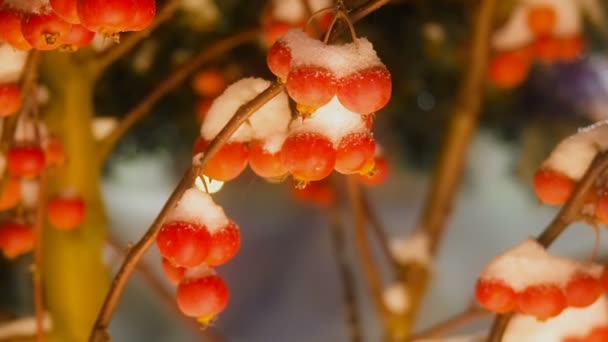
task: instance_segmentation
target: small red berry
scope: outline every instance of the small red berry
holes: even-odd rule
[[[204,262],[206,264],[212,266],[217,266],[225,263],[235,256],[240,248],[241,242],[239,227],[231,221],[230,224],[216,231],[211,234],[211,246],[207,257]]]
[[[534,176],[533,184],[536,195],[542,203],[553,205],[560,205],[565,203],[573,192],[575,186],[575,182],[567,176],[550,169],[539,169]]]
[[[25,38],[22,32],[21,23],[21,14],[17,12],[10,10],[0,10],[0,40],[4,41],[12,46],[17,49],[22,50],[30,50],[32,47],[28,41]]]
[[[52,50],[61,47],[71,31],[72,25],[51,12],[47,14],[31,14],[24,17],[22,21],[22,31],[25,38],[32,46],[34,48],[40,50]]]
[[[165,223],[160,230],[156,239],[160,254],[174,265],[185,267],[194,267],[199,265],[204,261],[208,254],[211,242],[211,237],[205,226],[198,225],[181,221],[176,221]]]
[[[600,282],[605,292],[608,292],[608,268],[606,267],[605,266],[602,274],[600,278]]]
[[[481,279],[477,282],[476,289],[476,297],[479,304],[491,311],[498,313],[506,313],[515,309],[517,301],[515,291],[507,284],[498,280],[485,280]]]
[[[528,75],[530,64],[530,60],[526,53],[522,51],[511,51],[499,53],[493,58],[489,67],[489,76],[491,81],[498,87],[506,89],[514,88],[524,82]]]
[[[294,196],[299,200],[310,203],[314,204],[322,208],[329,208],[335,201],[336,195],[334,191],[329,182],[323,181],[309,182],[306,186],[302,188],[294,187],[293,190]]]
[[[248,159],[248,148],[243,142],[227,142],[207,163],[203,171],[204,174],[213,179],[221,181],[229,181],[237,177],[243,172],[247,165]],[[195,143],[194,150],[195,155],[205,151],[209,143],[200,136]]]
[[[578,59],[583,55],[584,47],[584,43],[580,35],[575,35],[571,36],[558,39],[560,47],[559,52],[559,56],[562,60],[567,61],[574,61]]]
[[[280,151],[273,153],[267,151],[264,146],[264,142],[259,140],[253,140],[249,146],[249,164],[254,173],[263,178],[270,180],[279,180],[285,177],[288,173],[288,171],[282,163],[280,156]]]
[[[278,77],[284,82],[286,81],[290,70],[291,60],[291,52],[289,48],[285,43],[281,41],[277,41],[270,49],[267,56],[267,64],[271,72]]]
[[[60,196],[49,199],[48,203],[47,210],[47,216],[50,223],[56,228],[60,230],[71,230],[81,225],[85,221],[86,207],[85,202],[81,197],[73,196]]]
[[[336,157],[335,170],[340,173],[345,174],[355,174],[359,173],[366,174],[373,170],[374,164],[374,157],[376,146],[375,142],[371,134],[367,133],[353,133],[342,138],[336,151]]]
[[[562,289],[555,285],[545,284],[547,285],[542,285],[528,286],[525,290],[518,294],[518,308],[520,313],[534,316],[540,320],[544,320],[558,315],[567,307],[567,299]]]
[[[78,0],[50,0],[50,4],[55,14],[67,22],[73,24],[80,24],[80,19],[78,15],[77,8],[77,4]]]
[[[33,145],[23,145],[19,146],[15,146],[9,149],[7,153],[7,167],[10,172],[17,177],[34,178],[41,172],[45,165],[45,156],[43,151],[39,146]]]
[[[0,117],[10,116],[16,114],[20,110],[22,103],[22,99],[21,90],[17,84],[13,83],[8,83],[6,84],[0,84]]]
[[[281,161],[297,181],[307,182],[320,180],[328,176],[334,168],[336,159],[336,152],[331,142],[325,137],[316,133],[300,133],[289,136],[285,141],[281,150]]]
[[[374,167],[372,171],[368,174],[361,174],[357,176],[360,182],[366,185],[371,186],[375,186],[384,183],[388,177],[389,173],[389,166],[387,160],[383,157],[376,157],[374,163]]]
[[[219,70],[215,69],[209,69],[198,72],[194,77],[192,84],[194,90],[199,96],[214,97],[220,95],[226,86],[226,81],[224,76]]]
[[[550,64],[556,61],[560,56],[561,45],[559,40],[557,38],[550,36],[545,36],[537,39],[534,44],[534,51],[537,58],[541,61],[545,63]]]
[[[83,26],[79,24],[74,24],[71,28],[70,33],[66,37],[63,43],[64,48],[70,51],[75,51],[90,44],[94,37],[95,33],[87,29]]]
[[[364,115],[376,112],[384,107],[390,99],[392,90],[392,82],[390,72],[383,66],[378,66],[367,69],[358,71],[340,80],[337,95],[340,102],[350,111]]]
[[[168,259],[164,258],[162,260],[162,267],[165,274],[168,280],[169,280],[174,284],[179,284],[182,280],[184,277],[184,273],[185,275],[186,268],[172,264]]]
[[[224,310],[228,303],[229,297],[229,292],[228,288],[220,276],[212,275],[196,279],[184,279],[179,285],[177,289],[177,300],[178,306],[184,315],[191,317],[205,317],[218,314]]]
[[[6,257],[11,259],[31,251],[34,247],[35,235],[31,226],[14,222],[7,222],[0,224],[0,248]]]
[[[539,36],[544,36],[552,33],[557,21],[557,16],[556,12],[552,6],[542,5],[537,5],[530,8],[528,12],[527,21],[528,26],[534,35]]]
[[[21,198],[21,182],[19,178],[15,177],[7,176],[9,177],[3,191],[0,195],[0,210],[6,210],[15,207],[19,202]]]
[[[156,5],[154,0],[132,0],[128,1],[122,0],[78,0],[77,9],[82,25],[91,30],[106,35],[112,35],[124,31],[139,31],[144,29],[151,24],[154,18],[156,9]]]
[[[600,281],[586,274],[575,274],[568,283],[565,290],[568,303],[568,306],[575,307],[586,307],[594,303],[601,295],[603,290]]]
[[[338,83],[333,73],[327,69],[315,66],[301,66],[296,68],[291,69],[287,77],[286,89],[289,95],[300,107],[308,108],[307,112],[311,112],[315,109],[328,103],[336,94],[338,90]]]

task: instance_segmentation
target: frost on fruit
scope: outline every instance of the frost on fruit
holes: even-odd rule
[[[605,296],[603,296],[593,304],[585,308],[569,308],[565,310],[558,316],[544,321],[540,321],[533,317],[522,315],[517,315],[513,318],[508,326],[503,339],[504,342],[528,342],[551,341],[562,341],[562,339],[569,337],[577,337],[582,338],[589,334],[596,326],[605,325],[608,321],[608,302]]]
[[[302,0],[273,0],[271,14],[273,19],[296,25],[305,20],[308,14],[306,9]],[[331,0],[307,0],[309,6],[313,13],[324,8],[332,7],[333,3]]]
[[[383,301],[387,309],[391,312],[397,314],[401,314],[405,313],[408,309],[410,304],[410,300],[408,292],[406,287],[402,282],[397,282],[392,284],[383,291]]]
[[[241,125],[232,137],[230,141],[247,142],[254,138],[267,142],[266,148],[271,152],[275,152],[279,150],[284,139],[291,116],[287,95],[282,93],[268,102],[254,113],[245,124]],[[227,87],[223,93],[217,97],[207,112],[201,128],[201,136],[206,140],[212,140],[221,130],[241,106],[254,98],[270,85],[269,81],[258,78],[244,78]]]
[[[558,286],[562,289],[566,287],[570,279],[576,274],[587,274],[596,279],[600,277],[603,268],[600,265],[585,263],[561,257],[551,255],[539,244],[534,240],[526,240],[518,246],[495,258],[491,261],[480,275],[480,279],[491,281],[496,280],[503,281],[516,291],[522,291],[531,286],[549,284]]]
[[[321,41],[310,37],[300,29],[292,29],[285,34],[280,40],[290,49],[292,57],[291,67],[306,66],[310,66],[321,67],[330,70],[338,78],[342,78],[358,71],[384,65],[377,55],[371,43],[365,38],[358,38],[353,42],[342,45],[326,45]]]
[[[417,232],[407,238],[403,238],[391,239],[389,242],[389,248],[392,256],[397,262],[403,265],[415,263],[424,266],[428,266],[431,264],[432,260],[428,236],[423,232]]]
[[[603,121],[582,129],[576,133],[561,141],[553,150],[549,156],[542,165],[541,168],[547,168],[561,173],[577,181],[582,177],[597,153],[608,148],[608,121]]]
[[[358,114],[350,111],[343,106],[335,96],[331,101],[325,105],[317,109],[310,118],[304,118],[300,117],[292,121],[290,125],[290,134],[305,133],[311,132],[316,133],[328,138],[336,149],[342,138],[352,133],[365,133],[367,130],[364,119]]]
[[[222,207],[216,204],[210,195],[195,188],[191,188],[186,190],[174,209],[170,213],[166,219],[166,222],[178,221],[182,221],[194,224],[205,226],[211,234],[216,231],[223,228],[229,224],[229,220]]]
[[[16,49],[10,45],[5,43],[0,43],[0,83],[10,83],[18,81],[20,77],[21,73],[26,61],[27,56],[27,52]]]

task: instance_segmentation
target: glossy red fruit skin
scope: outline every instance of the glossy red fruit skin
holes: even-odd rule
[[[203,171],[204,174],[213,179],[221,181],[229,181],[238,177],[244,170],[247,166],[249,153],[247,145],[241,142],[228,142],[213,156],[206,165]],[[193,154],[195,155],[199,153],[204,152],[209,144],[209,142],[199,137],[195,143]]]
[[[379,185],[385,182],[389,176],[390,170],[389,165],[387,161],[384,157],[375,157],[374,169],[371,174],[367,175],[358,175],[358,180],[363,184],[370,186],[374,186]]]
[[[40,50],[52,50],[61,47],[71,30],[72,25],[51,12],[47,14],[33,14],[27,15],[22,19],[21,27],[24,37],[33,48]]]
[[[392,88],[392,82],[390,72],[383,65],[374,67],[358,71],[339,80],[339,86],[337,94],[339,101],[350,111],[364,115],[370,114],[378,111],[384,107],[391,98]]]
[[[186,268],[174,265],[167,259],[163,257],[162,262],[162,267],[165,275],[170,282],[176,285],[180,283],[184,277],[185,272]]]
[[[90,44],[94,37],[95,33],[87,29],[83,26],[79,24],[73,24],[71,29],[64,42],[63,43],[63,47],[71,51],[75,51],[86,46]]]
[[[340,173],[345,174],[350,174],[367,173],[373,169],[374,165],[374,156],[376,148],[376,145],[372,135],[366,132],[367,133],[355,133],[345,136],[340,142],[336,151],[336,157],[335,170]]]
[[[281,161],[296,180],[306,182],[320,180],[330,175],[335,165],[336,157],[336,152],[331,142],[325,137],[316,133],[299,133],[289,136],[285,141],[281,150]]]
[[[195,76],[192,83],[193,88],[197,95],[208,97],[215,97],[221,94],[226,87],[226,81],[224,76],[220,70],[214,69],[209,69],[207,70],[203,70],[198,72]]]
[[[594,303],[601,295],[603,291],[600,281],[586,274],[575,274],[568,283],[565,290],[568,303],[568,306],[581,308],[586,307]]]
[[[184,315],[195,318],[204,317],[211,315],[216,315],[223,311],[227,305],[229,300],[229,290],[224,281],[219,276],[214,275],[196,279],[185,279],[179,284],[176,295],[178,306]]]
[[[271,72],[278,77],[284,82],[286,81],[290,70],[291,62],[291,51],[284,41],[278,41],[274,43],[268,52],[267,59],[267,64]]]
[[[512,311],[515,309],[517,302],[517,296],[514,290],[504,282],[496,280],[485,280],[481,279],[477,282],[476,289],[476,297],[479,304],[490,311],[497,313],[507,313]]]
[[[47,216],[49,221],[56,229],[65,231],[72,230],[80,226],[84,222],[86,214],[86,206],[84,200],[79,197],[56,197],[49,200],[47,206]]]
[[[155,0],[132,0],[128,1],[122,0],[78,0],[77,9],[82,25],[90,30],[107,35],[111,35],[125,31],[139,31],[144,29],[151,23],[154,18],[156,9]]]
[[[264,142],[259,140],[254,140],[249,145],[249,164],[254,173],[263,178],[270,180],[276,180],[284,178],[289,172],[281,162],[280,151],[273,153],[268,152],[264,147]]]
[[[6,257],[11,259],[26,253],[30,252],[33,248],[35,240],[35,235],[31,226],[14,222],[6,222],[0,225],[0,248]]]
[[[608,327],[602,326],[601,327],[597,327],[593,329],[587,337],[583,340],[581,341],[586,342],[604,342],[608,341]]]
[[[208,254],[211,243],[211,237],[206,227],[181,221],[172,221],[164,224],[158,234],[156,239],[160,254],[174,265],[188,268],[198,266],[204,261]]]
[[[315,109],[328,103],[336,94],[338,90],[338,82],[332,72],[324,68],[315,66],[302,66],[291,69],[287,77],[286,89],[289,95],[295,102],[302,106]]]
[[[7,168],[14,176],[28,178],[33,178],[39,175],[45,165],[45,158],[44,151],[39,146],[31,145],[24,145],[20,146],[15,146],[9,149],[7,153]]]
[[[13,115],[17,113],[20,109],[22,104],[22,99],[21,90],[17,84],[13,83],[9,83],[5,84],[0,84],[0,117],[4,117]]]
[[[315,205],[321,208],[328,208],[335,203],[336,195],[334,190],[328,182],[324,181],[309,182],[304,188],[300,188],[294,187],[293,191],[295,198],[304,202],[310,203]]]
[[[551,205],[561,205],[565,203],[571,195],[575,186],[575,182],[567,176],[555,171],[548,169],[539,169],[534,176],[533,185],[537,198],[543,203]]]
[[[6,210],[14,207],[20,202],[21,198],[21,182],[19,178],[8,176],[9,178],[5,187],[0,195],[0,210]]]
[[[489,78],[497,87],[505,89],[511,89],[523,83],[526,79],[528,75],[530,67],[530,59],[528,55],[523,51],[512,51],[499,53],[493,57],[489,67]]]
[[[241,244],[241,238],[238,226],[231,221],[228,226],[222,228],[216,231],[211,234],[211,246],[208,254],[204,262],[206,264],[210,266],[216,266],[221,265],[232,259],[239,251]]]
[[[80,19],[78,15],[77,8],[77,0],[50,0],[50,4],[55,14],[61,18],[65,21],[72,24],[80,24]]]
[[[264,40],[265,44],[269,47],[276,43],[286,32],[295,27],[295,26],[288,23],[277,21],[273,21],[265,25],[264,30]]]
[[[518,294],[518,309],[520,313],[534,316],[540,320],[544,320],[558,315],[567,307],[567,300],[563,290],[554,285],[550,285],[538,285],[528,287]]]
[[[14,11],[4,9],[6,10],[0,10],[0,41],[4,41],[12,46],[17,49],[26,51],[32,48],[31,44],[26,40],[22,32],[21,27],[21,14]]]

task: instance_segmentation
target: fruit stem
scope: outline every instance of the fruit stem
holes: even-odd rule
[[[571,196],[563,206],[551,222],[545,229],[536,239],[538,243],[547,248],[564,232],[569,225],[578,220],[588,194],[596,181],[608,168],[608,151],[602,151],[597,154],[591,164],[586,171],[583,177],[578,183]],[[500,342],[511,318],[513,314],[505,314],[496,316],[487,340],[489,342]]]

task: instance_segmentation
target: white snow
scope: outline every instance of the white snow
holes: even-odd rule
[[[511,321],[507,329],[503,338],[503,342],[529,342],[552,341],[560,341],[566,337],[584,337],[595,327],[608,324],[608,302],[604,295],[593,304],[585,308],[569,308],[565,310],[558,316],[545,321],[540,321],[531,316],[523,315],[516,315]]]
[[[333,72],[336,77],[341,78],[358,71],[377,66],[382,66],[384,65],[379,58],[370,41],[365,38],[358,38],[353,42],[341,45],[326,45],[321,41],[310,37],[300,29],[292,29],[285,34],[280,40],[284,42],[291,52],[292,59],[291,66],[292,68],[300,66],[312,66],[323,67]]]
[[[227,87],[223,93],[215,99],[209,109],[201,127],[201,136],[207,140],[212,140],[221,130],[240,107],[254,98],[263,91],[271,84],[270,81],[258,78],[244,78]],[[278,135],[285,134],[291,115],[287,94],[283,92],[258,109],[249,119],[247,123],[243,124],[233,135],[230,140],[233,141],[245,142],[253,139],[265,140],[266,137],[271,137]]]
[[[395,282],[385,289],[382,296],[384,304],[389,311],[393,313],[400,314],[405,313],[408,309],[410,305],[410,300],[408,292],[406,287],[403,283],[399,282]]]
[[[306,9],[302,0],[272,0],[272,15],[273,19],[292,24],[298,24],[306,20],[307,20],[306,14]],[[313,13],[319,10],[333,6],[332,5],[332,0],[308,0],[309,6]]]
[[[206,226],[206,227],[211,234],[229,224],[229,220],[222,207],[216,204],[210,195],[194,187],[185,191],[175,208],[170,212],[165,222],[178,221],[183,221]]]
[[[14,48],[8,44],[4,43],[0,43],[0,83],[10,83],[17,82],[19,79],[23,68],[26,62],[27,56],[27,52],[25,51],[18,50]]]
[[[26,317],[18,318],[0,323],[0,339],[4,340],[19,339],[29,336],[34,336],[37,331],[37,324],[36,317],[32,316],[33,317]],[[44,312],[42,318],[42,327],[45,332],[50,331],[53,327],[51,316],[46,312]]]
[[[21,198],[22,202],[26,207],[31,208],[36,207],[38,203],[39,185],[37,180],[27,179],[21,179]]]
[[[201,265],[191,268],[186,269],[184,276],[184,280],[187,280],[198,279],[213,275],[217,275],[214,269],[204,264],[201,264]]]
[[[608,148],[608,121],[603,121],[581,129],[575,134],[561,141],[553,150],[549,156],[544,162],[541,167],[560,172],[574,180],[578,180],[582,177],[597,153]]]
[[[428,266],[432,263],[432,259],[428,237],[424,232],[418,231],[408,238],[392,239],[389,242],[389,249],[394,259],[399,263],[404,265],[414,263],[424,266]]]
[[[49,0],[4,0],[4,6],[19,11],[26,13],[45,13],[51,11],[50,3]]]
[[[542,284],[553,284],[564,288],[575,273],[583,273],[598,279],[602,272],[602,266],[596,264],[586,263],[551,255],[539,244],[535,240],[529,239],[512,249],[492,260],[481,274],[479,279],[488,280],[502,280],[511,286],[515,291],[519,292],[530,286]]]
[[[299,117],[293,120],[290,125],[290,134],[312,132],[320,134],[328,138],[333,144],[336,149],[342,138],[349,134],[367,132],[365,123],[360,114],[352,112],[345,108],[335,95],[331,101],[316,110],[311,117],[305,118]]]
[[[92,121],[91,127],[93,135],[96,140],[101,140],[107,137],[114,129],[118,123],[118,120],[114,117],[95,117]]]

